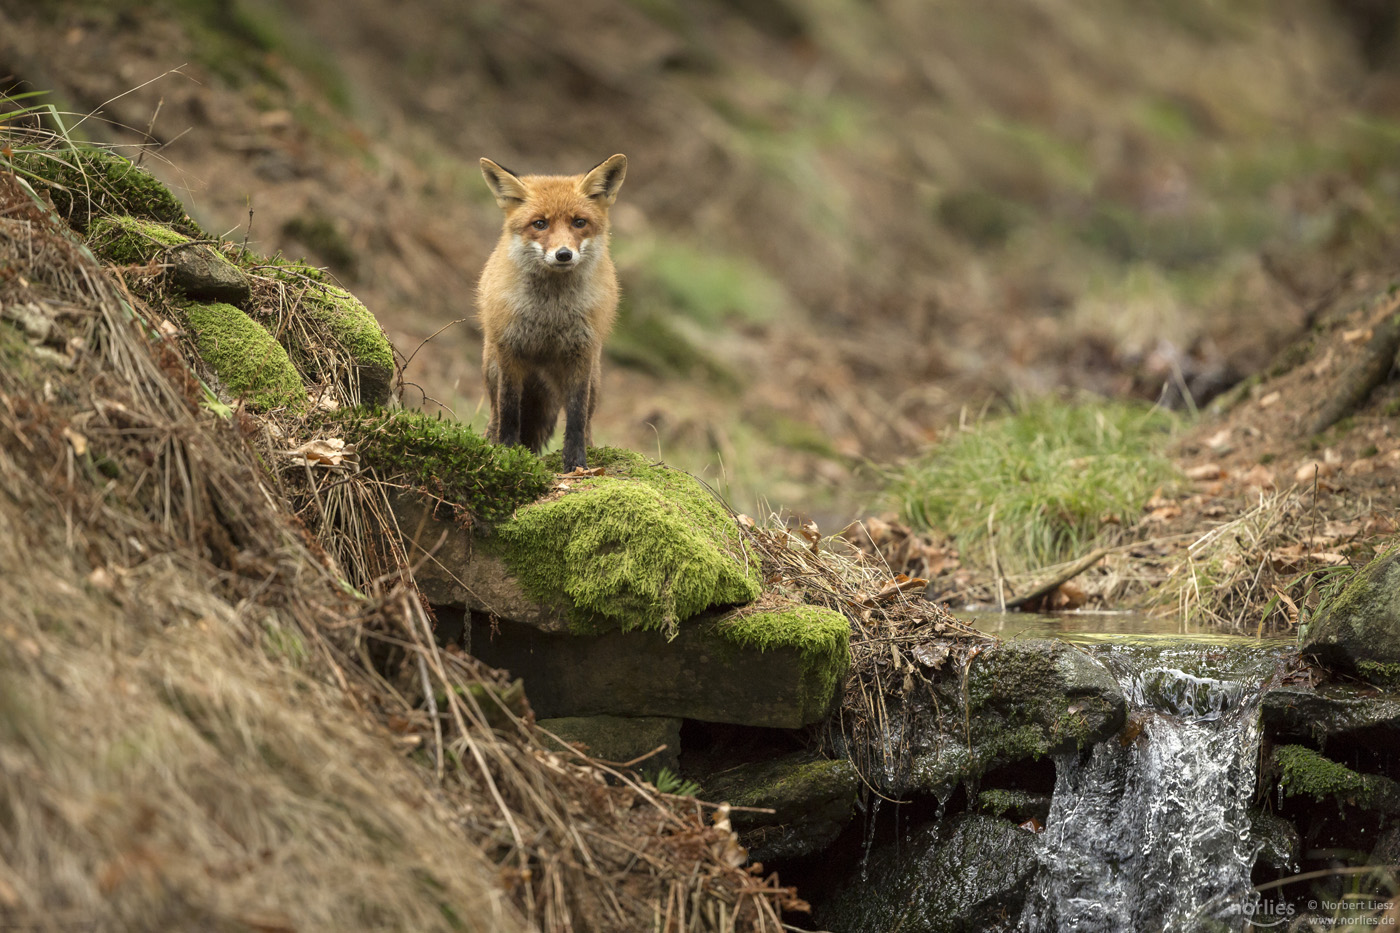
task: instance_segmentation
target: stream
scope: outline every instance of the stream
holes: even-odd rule
[[[1130,639],[1095,639],[1089,648],[1119,680],[1129,700],[1130,730],[1141,728],[1133,740],[1100,742],[1088,755],[1070,754],[1055,759],[1055,786],[1039,854],[1040,868],[1018,928],[1029,933],[1118,933],[1122,931],[1191,930],[1215,923],[1214,929],[1237,929],[1258,910],[1249,879],[1257,850],[1250,833],[1249,806],[1254,794],[1260,735],[1257,705],[1262,684],[1274,670],[1279,648],[1244,639],[1200,641],[1147,636]]]

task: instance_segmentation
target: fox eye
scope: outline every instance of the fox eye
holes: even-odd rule
[[[587,226],[588,221],[584,218],[579,217],[573,220],[573,227],[578,228],[583,228]]]
[[[547,228],[548,224],[547,220],[541,218],[533,221],[532,226],[538,230],[543,230]]]

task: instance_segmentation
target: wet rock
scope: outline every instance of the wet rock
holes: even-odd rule
[[[169,274],[173,285],[179,288],[189,297],[198,301],[221,302],[242,306],[251,297],[251,288],[247,276],[230,262],[207,246],[190,245],[173,249],[167,259],[171,266]]]
[[[1276,814],[1255,810],[1250,813],[1250,834],[1252,844],[1259,848],[1258,863],[1281,872],[1297,872],[1301,846],[1299,833],[1292,823]]]
[[[1400,783],[1382,775],[1357,772],[1311,749],[1297,745],[1283,745],[1274,748],[1272,760],[1280,775],[1279,781],[1284,791],[1290,796],[1308,795],[1319,801],[1332,797],[1339,803],[1387,814],[1400,814]]]
[[[1329,738],[1342,737],[1351,740],[1386,740],[1385,733],[1400,732],[1400,697],[1379,693],[1373,689],[1342,686],[1330,686],[1321,691],[1303,687],[1281,687],[1267,691],[1261,699],[1261,717],[1266,731],[1273,737],[1306,738],[1319,745]]]
[[[575,716],[536,720],[538,726],[552,733],[565,743],[582,745],[585,754],[617,764],[630,762],[664,745],[666,749],[633,766],[643,773],[653,774],[663,767],[676,771],[680,747],[680,719],[664,717]]]
[[[859,868],[816,913],[817,928],[852,933],[989,933],[1014,930],[1038,864],[1036,835],[1006,821],[983,815],[961,814],[914,832],[912,838],[874,848],[865,866]]]
[[[741,807],[772,808],[773,814],[738,810],[731,812],[731,821],[754,860],[762,862],[811,854],[831,844],[850,821],[860,784],[854,766],[846,759],[831,760],[800,752],[782,757],[740,766],[702,780],[702,798]]]
[[[946,797],[959,782],[993,767],[1027,759],[1034,760],[1088,747],[1118,733],[1126,719],[1126,698],[1117,680],[1098,661],[1073,646],[1058,641],[1029,639],[995,645],[982,651],[971,663],[964,683],[946,685],[938,709],[925,711],[906,737],[914,749],[907,786]]]
[[[1374,560],[1357,574],[1332,604],[1311,623],[1300,643],[1300,652],[1315,658],[1325,666],[1356,673],[1374,683],[1400,686],[1400,550],[1392,550]]]

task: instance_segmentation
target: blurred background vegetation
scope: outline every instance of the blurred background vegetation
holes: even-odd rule
[[[756,0],[584,0],[564,6],[536,0],[300,0],[49,0],[0,0],[0,76],[8,89],[45,89],[61,110],[101,115],[77,124],[77,134],[121,145],[184,194],[195,217],[219,233],[326,265],[372,307],[404,353],[458,318],[412,358],[406,402],[483,423],[473,282],[498,234],[499,216],[476,169],[483,154],[521,171],[577,173],[619,150],[632,160],[613,224],[625,295],[596,434],[704,475],[743,512],[786,506],[835,525],[890,503],[884,478],[964,423],[1019,399],[1095,396],[1199,404],[1261,366],[1311,324],[1317,305],[1342,282],[1393,268],[1400,197],[1400,6],[1385,0]]]

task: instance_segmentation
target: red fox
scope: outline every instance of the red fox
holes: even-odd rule
[[[601,347],[614,322],[619,295],[615,269],[608,250],[609,211],[625,178],[627,159],[618,153],[580,176],[519,176],[485,157],[480,162],[484,178],[504,214],[503,234],[488,260],[478,283],[477,306],[484,339],[483,370],[491,411],[486,435],[491,442],[508,445],[523,444],[536,454],[552,436],[561,406],[565,411],[563,465],[566,472],[586,467],[586,447],[592,443],[590,422],[599,400]]]

